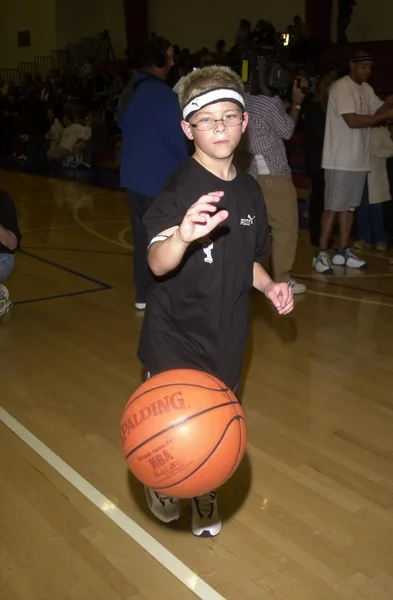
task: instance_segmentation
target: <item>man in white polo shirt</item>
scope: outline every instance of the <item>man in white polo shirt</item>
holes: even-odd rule
[[[350,74],[334,83],[329,94],[322,165],[325,170],[325,209],[322,217],[320,247],[313,259],[313,266],[318,273],[333,274],[332,264],[361,269],[366,263],[349,250],[349,244],[355,208],[360,205],[368,172],[371,166],[371,155],[370,134],[371,128],[393,118],[393,96],[388,97],[385,103],[376,96],[373,89],[367,82],[371,74],[373,58],[363,51],[357,51],[350,60]],[[327,249],[338,214],[339,224],[339,246],[331,262]]]

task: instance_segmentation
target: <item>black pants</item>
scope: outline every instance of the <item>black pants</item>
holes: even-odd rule
[[[310,241],[313,246],[319,248],[319,242],[321,230],[321,220],[324,209],[325,179],[325,172],[323,168],[313,171],[310,175],[312,188],[309,209],[309,229]]]
[[[142,220],[147,211],[153,203],[154,197],[144,195],[127,188],[126,195],[130,216],[133,233],[133,243],[134,247],[133,262],[135,293],[135,301],[138,303],[145,303],[148,290],[152,282],[153,278],[147,263],[147,250],[148,242],[146,230]]]
[[[47,146],[47,142],[45,134],[29,134],[29,140],[27,144],[27,158],[29,166],[37,167],[41,167],[47,164],[47,160],[46,156]]]
[[[231,390],[236,397],[239,390],[240,382],[237,382],[231,389]],[[145,381],[146,381],[151,378],[154,374],[147,370],[145,372]]]

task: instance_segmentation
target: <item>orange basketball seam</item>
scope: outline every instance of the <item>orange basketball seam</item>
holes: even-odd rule
[[[238,418],[237,420],[239,427],[239,443],[237,452],[237,456],[235,460],[232,468],[226,480],[224,481],[227,481],[232,475],[235,471],[238,465],[238,462],[241,449],[242,445],[242,429],[240,425],[240,420],[243,420],[246,426],[246,422],[244,418],[238,413],[236,408],[235,407],[236,412],[239,416],[239,420]]]
[[[161,435],[165,434],[169,431],[178,427],[189,421],[207,413],[227,406],[234,405],[234,400],[229,402],[223,403],[203,410],[199,412],[192,415],[187,416],[182,420],[176,423],[171,425],[150,437],[145,440],[126,454],[125,458],[126,460],[134,453],[145,445]],[[237,412],[235,413],[239,416]]]
[[[205,459],[190,473],[181,479],[175,482],[170,485],[165,486],[161,486],[157,488],[153,488],[157,491],[165,490],[169,488],[173,487],[182,483],[195,474],[199,470],[203,467],[206,462],[210,459],[217,449],[222,442],[229,428],[234,421],[238,421],[242,420],[245,422],[244,418],[240,415],[236,415],[228,422],[220,438]],[[229,474],[225,481],[229,478]]]
[[[210,388],[199,384],[191,383],[187,383],[182,382],[174,384],[173,383],[163,384],[159,386],[149,388],[149,389],[144,391],[135,397],[131,397],[128,402],[123,411],[123,415],[132,403],[133,403],[142,396],[147,393],[149,393],[162,388],[171,387],[177,387],[182,386],[195,387],[204,390],[223,393],[221,392],[227,393],[228,389],[230,391],[228,387],[224,388],[214,389],[216,388]],[[145,380],[150,382],[151,380]]]

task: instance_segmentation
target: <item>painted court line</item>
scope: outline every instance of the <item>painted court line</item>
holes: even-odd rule
[[[349,301],[355,302],[372,305],[388,307],[393,309],[393,303],[382,302],[360,298],[353,297],[336,294],[331,294],[323,292],[320,292],[308,289],[306,293],[307,294],[317,295],[334,299]]]
[[[85,295],[98,292],[107,291],[113,288],[107,287],[99,287],[94,289],[86,290],[82,290],[74,292],[67,292],[60,294],[39,297],[23,300],[13,302],[14,306],[17,306],[26,304],[30,304],[44,301],[61,299],[62,298],[66,298],[76,296]]]
[[[51,450],[0,406],[0,420],[14,433],[66,480],[117,525],[129,536],[199,598],[203,600],[226,600],[217,592],[169,551],[95,488]]]
[[[26,233],[37,232],[67,229],[82,227],[78,223],[74,223],[72,224],[55,226],[51,226],[43,228],[23,229],[20,233]],[[127,222],[127,219],[122,219],[120,220],[115,220],[87,223],[88,226],[99,226],[113,224],[121,224]]]
[[[20,249],[20,253],[24,255],[34,259],[45,264],[49,265],[80,278],[95,284],[101,288],[109,289],[113,287],[106,283],[96,279],[65,266],[57,263],[51,260],[43,258],[32,253]]]
[[[74,205],[72,213],[73,213],[73,218],[76,224],[77,224],[91,234],[100,239],[108,243],[110,243],[124,249],[126,246],[122,243],[116,240],[114,240],[102,234],[101,234],[85,223],[83,221],[79,216],[79,212],[84,202],[85,202],[95,195],[99,193],[99,191],[95,194],[88,195],[82,198]]]

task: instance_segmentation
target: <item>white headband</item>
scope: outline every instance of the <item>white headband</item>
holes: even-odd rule
[[[229,88],[219,88],[205,92],[191,98],[186,104],[183,109],[183,119],[186,120],[192,116],[196,112],[208,105],[213,104],[218,102],[233,101],[245,109],[245,103],[241,94],[234,90]]]

